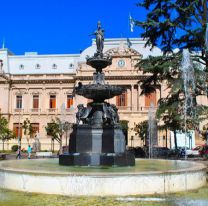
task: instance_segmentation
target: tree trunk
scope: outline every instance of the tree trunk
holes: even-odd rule
[[[60,145],[59,154],[62,154],[63,152],[62,144],[62,140],[63,134],[61,134],[60,137]]]
[[[2,140],[3,145],[2,143],[3,149],[2,147],[4,153],[4,140]]]
[[[174,137],[175,149],[178,149],[177,142],[177,138],[176,131],[174,131]]]
[[[66,131],[66,147],[68,144],[67,142],[68,138],[68,131]]]

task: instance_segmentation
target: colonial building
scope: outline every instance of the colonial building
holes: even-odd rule
[[[49,55],[39,55],[35,52],[25,53],[25,55],[15,55],[7,49],[0,49],[0,109],[1,115],[5,116],[9,121],[9,127],[15,132],[16,136],[22,136],[22,147],[27,147],[28,142],[31,143],[35,140],[27,138],[23,131],[22,127],[24,120],[29,119],[34,131],[38,133],[42,149],[51,149],[51,138],[47,136],[45,128],[50,121],[58,117],[63,121],[67,121],[73,123],[76,121],[75,116],[77,105],[81,103],[86,104],[90,101],[80,96],[73,96],[73,88],[80,82],[87,84],[92,82],[93,69],[86,65],[86,56],[93,56],[96,50],[95,42],[93,39],[92,45],[79,54]],[[112,65],[104,69],[107,84],[118,85],[126,88],[126,92],[119,96],[109,100],[109,102],[115,104],[118,108],[120,119],[125,121],[129,128],[126,132],[127,137],[126,141],[129,146],[137,146],[142,144],[139,137],[131,130],[136,123],[146,120],[148,117],[148,113],[151,102],[156,108],[158,99],[162,96],[168,95],[164,85],[149,96],[140,96],[141,90],[139,81],[145,76],[134,66],[142,59],[150,55],[154,56],[161,55],[160,48],[155,48],[151,51],[149,47],[144,47],[145,43],[143,39],[138,38],[130,39],[120,38],[118,39],[105,39],[104,53],[112,56]],[[6,149],[17,143],[17,138],[6,143]],[[158,143],[164,145],[164,134],[159,134]],[[63,145],[67,144],[68,140],[65,136]],[[58,149],[58,143],[56,143],[56,149]],[[0,150],[2,146],[0,142]]]

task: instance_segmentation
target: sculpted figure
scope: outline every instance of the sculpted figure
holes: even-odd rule
[[[77,124],[79,124],[81,120],[82,121],[84,125],[85,124],[88,122],[88,117],[92,109],[91,107],[84,107],[84,105],[82,104],[80,104],[76,107],[78,108],[78,112],[76,114],[76,118]]]
[[[97,56],[102,56],[103,52],[104,44],[104,31],[101,27],[101,23],[102,22],[98,21],[97,30],[92,34],[95,35],[96,35],[96,39],[97,53],[96,52]]]
[[[105,122],[109,123],[113,125],[119,123],[119,117],[117,112],[118,110],[115,105],[112,104],[112,105],[108,103],[104,104],[103,107],[104,114],[103,116],[105,120]]]

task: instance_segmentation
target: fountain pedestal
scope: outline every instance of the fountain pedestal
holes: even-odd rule
[[[98,127],[100,126],[79,125],[75,125],[73,129],[73,133],[71,134],[69,148],[70,153],[60,155],[59,160],[60,165],[69,165],[92,166],[97,166],[101,165],[110,166],[114,165],[117,166],[135,166],[135,161],[134,156],[129,152],[125,151],[125,138],[121,129],[119,125]]]

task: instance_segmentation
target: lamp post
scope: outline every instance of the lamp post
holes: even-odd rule
[[[22,94],[23,94],[19,88],[18,91],[19,89],[19,93],[21,96],[21,101],[20,103],[18,99],[18,104],[15,106],[19,107],[17,108],[19,112],[18,128],[18,158],[22,157],[21,156],[21,136],[20,132],[21,128],[21,116],[22,102]]]

